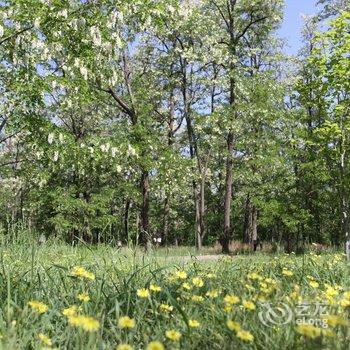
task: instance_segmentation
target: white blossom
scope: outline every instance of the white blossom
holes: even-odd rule
[[[80,66],[80,72],[84,79],[87,80],[88,78],[88,72],[86,67],[82,66],[81,68]]]
[[[102,42],[101,34],[99,28],[95,26],[92,26],[90,30],[92,38],[92,40],[95,46],[101,46]]]
[[[48,136],[48,143],[51,144],[53,143],[54,139],[54,133],[50,133]]]
[[[53,161],[56,162],[58,161],[59,157],[59,153],[60,152],[56,151],[54,153]]]

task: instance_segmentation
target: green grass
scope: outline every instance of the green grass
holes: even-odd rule
[[[266,321],[266,306],[263,301],[271,302],[273,306],[281,302],[287,304],[294,316],[300,308],[298,301],[307,302],[314,308],[318,301],[327,301],[325,308],[327,314],[338,315],[340,323],[349,322],[349,308],[339,305],[340,300],[345,300],[344,292],[350,290],[349,265],[341,254],[308,255],[300,256],[280,254],[275,256],[262,254],[240,257],[224,257],[219,261],[200,262],[195,260],[185,262],[180,256],[192,254],[196,251],[186,248],[157,250],[145,255],[139,250],[124,249],[120,250],[105,245],[93,246],[80,245],[76,247],[55,243],[51,243],[41,246],[20,244],[1,247],[0,288],[1,297],[0,332],[0,350],[53,348],[68,349],[115,349],[119,343],[129,343],[136,349],[146,349],[148,343],[154,340],[162,342],[167,349],[348,349],[350,338],[349,327],[345,324],[327,328],[333,333],[319,333],[314,339],[298,334],[295,317],[287,324],[263,324],[261,318]],[[71,324],[61,311],[73,305],[80,307],[79,314],[94,317],[100,324],[99,329],[92,333]],[[234,320],[253,335],[254,340],[249,342],[240,339],[236,331],[230,330],[227,325],[227,320]],[[130,330],[120,329],[117,320],[124,314],[136,319],[136,327]],[[73,266],[81,266],[95,275],[95,281],[72,276]],[[136,291],[141,288],[149,288],[151,283],[163,288],[159,293],[151,292],[150,298],[139,298]],[[30,300],[42,301],[50,308],[40,315],[27,305]],[[241,301],[230,309],[225,308],[225,295],[237,295]],[[179,342],[174,342],[166,338],[165,332],[171,328],[183,334]],[[177,270],[186,270],[188,277],[184,280],[172,278]],[[249,311],[242,306],[242,300],[252,301],[257,309]],[[89,293],[90,301],[81,303],[76,296],[83,292]],[[52,340],[52,346],[46,346],[39,338],[40,332]],[[161,312],[160,304],[167,304],[173,308],[172,313]],[[197,328],[188,327],[188,319],[198,320],[201,325]],[[200,277],[205,284],[201,287],[193,285],[193,277]],[[218,291],[217,298],[211,298],[206,295],[208,291]],[[282,275],[283,268],[293,271],[293,276]],[[308,283],[313,279],[320,285],[316,289]],[[295,284],[300,285],[300,292],[292,294],[296,290]],[[284,319],[276,313],[275,322]],[[190,290],[184,289],[182,283],[188,283]],[[259,276],[249,275],[255,271]],[[320,315],[306,317],[321,318]]]

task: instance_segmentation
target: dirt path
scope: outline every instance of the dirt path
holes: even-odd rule
[[[174,262],[172,261],[180,262],[199,261],[205,262],[210,261],[217,261],[225,256],[223,255],[199,255],[197,256],[179,256],[159,257],[167,261],[169,261]]]

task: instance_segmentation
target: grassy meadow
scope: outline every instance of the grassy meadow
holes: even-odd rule
[[[101,246],[90,247],[82,245],[74,247],[55,243],[48,243],[41,246],[20,244],[1,247],[0,301],[1,305],[0,324],[0,349],[116,349],[120,350],[141,349],[149,350],[182,349],[348,349],[350,338],[349,316],[350,312],[350,281],[349,266],[342,253],[305,254],[301,256],[282,254],[276,255],[259,253],[249,256],[222,256],[217,260],[199,261],[191,255],[194,251],[184,248],[153,251],[147,255],[137,251]]]

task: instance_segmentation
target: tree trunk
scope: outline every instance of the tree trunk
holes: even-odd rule
[[[349,228],[348,207],[348,203],[346,187],[345,181],[346,177],[346,171],[347,161],[346,152],[344,149],[341,153],[340,169],[341,181],[341,196],[342,222],[342,226],[343,236],[345,239],[345,250],[347,258],[347,260],[350,260],[350,241]],[[343,148],[343,144],[341,144],[341,149]]]
[[[249,244],[249,230],[251,222],[251,204],[249,195],[248,195],[246,200],[245,209],[245,215],[243,231],[243,243],[248,244]]]
[[[142,170],[141,179],[142,198],[141,215],[141,226],[140,239],[140,243],[145,246],[146,250],[149,250],[151,244],[149,228],[149,172],[145,170]]]
[[[193,181],[193,189],[195,204],[195,224],[196,236],[195,243],[197,250],[200,250],[202,247],[201,226],[200,211],[200,197],[198,189],[198,187],[195,181]]]
[[[202,247],[202,242],[204,238],[205,230],[204,215],[205,217],[205,174],[202,174],[202,178],[200,184],[199,197],[199,216],[200,236],[200,243],[201,247],[200,248]]]
[[[125,204],[124,217],[124,238],[127,243],[128,245],[129,243],[129,215],[130,205],[131,203],[129,199],[127,199]]]
[[[168,197],[165,198],[164,209],[163,228],[163,232],[162,243],[163,245],[167,245],[168,243],[169,230],[170,218],[170,198]]]
[[[224,231],[221,238],[220,242],[222,246],[222,253],[229,253],[229,244],[231,236],[231,212],[232,190],[232,181],[233,161],[232,157],[233,151],[233,134],[230,129],[227,139],[227,150],[226,169],[225,186],[224,209]]]
[[[171,150],[173,145],[174,139],[174,123],[175,111],[174,92],[172,91],[169,98],[169,102],[168,127],[168,131],[167,135],[168,139],[168,145]],[[163,227],[162,244],[167,246],[168,242],[168,238],[170,226],[170,206],[171,198],[170,200],[171,193],[166,193],[166,196],[164,204],[164,210]]]

